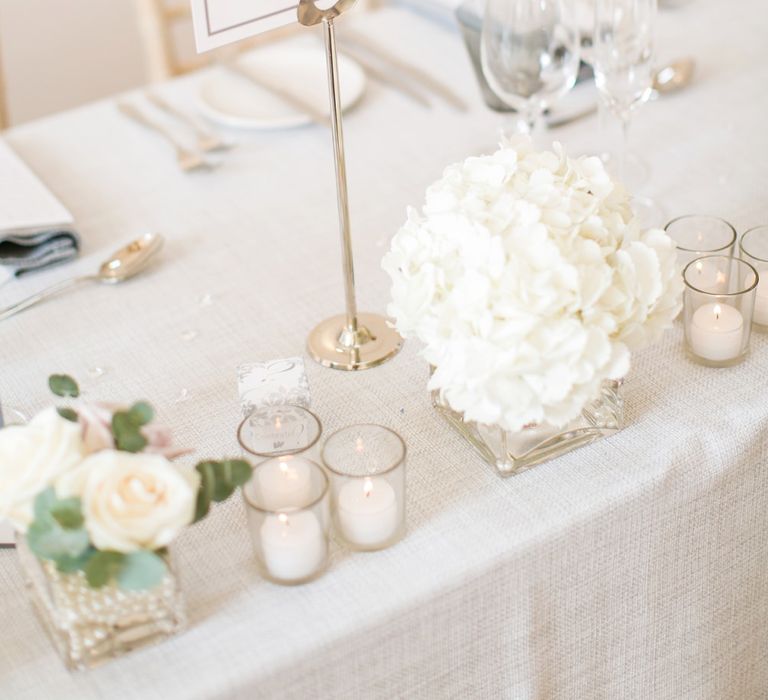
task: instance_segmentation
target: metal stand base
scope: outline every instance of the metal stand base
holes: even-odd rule
[[[403,343],[401,336],[393,329],[388,326],[384,317],[376,314],[360,313],[357,318],[359,324],[356,331],[349,329],[345,315],[334,316],[323,321],[312,330],[308,338],[307,349],[312,358],[325,367],[353,371],[371,368],[383,363],[398,353]]]

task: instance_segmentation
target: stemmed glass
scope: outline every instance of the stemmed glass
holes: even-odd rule
[[[565,0],[488,0],[485,10],[481,41],[481,63],[487,82],[502,101],[518,112],[524,127],[530,134],[535,134],[545,111],[574,86],[579,65],[579,34],[569,2]]]
[[[622,144],[616,155],[618,178],[626,184],[628,176],[628,143],[630,122],[633,112],[651,97],[653,82],[654,37],[657,0],[595,0],[595,26],[593,39],[592,58],[596,85],[604,106],[620,120],[622,131]],[[652,202],[646,201],[647,206],[652,206]]]

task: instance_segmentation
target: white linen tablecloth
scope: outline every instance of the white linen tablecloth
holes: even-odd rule
[[[768,444],[768,338],[756,334],[748,361],[730,370],[705,369],[685,359],[679,323],[659,345],[637,356],[626,389],[628,426],[622,433],[510,479],[501,480],[432,411],[425,388],[427,372],[413,342],[393,362],[356,376],[308,365],[315,407],[329,432],[349,422],[376,421],[397,429],[408,442],[408,534],[400,544],[380,553],[354,554],[337,547],[328,574],[306,587],[281,588],[259,579],[252,559],[242,504],[236,497],[182,537],[177,548],[191,619],[188,631],[160,645],[133,653],[89,673],[67,674],[26,601],[15,552],[0,551],[0,697],[7,699],[319,698],[764,698],[768,696],[768,479],[764,463]],[[198,446],[198,458],[238,453],[234,434],[238,416],[235,370],[240,362],[295,355],[316,322],[343,309],[330,134],[318,127],[249,135],[214,174],[181,175],[164,144],[125,119],[109,100],[13,129],[7,139],[75,215],[85,244],[79,263],[21,281],[0,293],[3,305],[76,271],[92,270],[110,251],[146,229],[161,231],[170,240],[160,265],[122,288],[86,287],[2,323],[2,401],[34,411],[47,403],[46,378],[53,371],[71,372],[91,398],[150,399],[182,445]],[[720,214],[743,229],[768,221],[766,10],[759,0],[699,0],[660,15],[662,59],[691,54],[698,60],[697,81],[687,90],[638,111],[632,142],[653,167],[651,194],[661,197],[670,216],[689,212]],[[493,148],[500,117],[484,109],[458,35],[399,9],[354,19],[465,93],[473,107],[464,115],[438,104],[429,112],[375,83],[345,121],[360,308],[384,311],[389,285],[378,264],[389,238],[447,163]],[[555,133],[574,152],[600,143],[595,116]],[[190,79],[167,86],[168,96],[188,94]]]

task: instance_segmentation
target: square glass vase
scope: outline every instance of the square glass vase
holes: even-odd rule
[[[65,573],[59,572],[53,562],[39,559],[28,547],[25,538],[18,536],[17,549],[31,603],[68,670],[82,670],[91,668],[134,649],[163,640],[181,630],[186,625],[186,609],[171,555],[166,556],[167,573],[161,582],[151,589],[136,591],[122,591],[113,582],[97,590],[89,586],[83,572]]]
[[[556,428],[546,423],[527,426],[518,432],[506,431],[495,425],[485,425],[466,420],[462,414],[453,410],[441,396],[439,391],[432,391],[432,403],[437,410],[459,434],[471,444],[488,464],[494,467],[499,475],[504,477],[514,475],[616,432],[623,427],[624,413],[622,390],[623,381],[604,381],[599,396],[584,407],[580,415],[564,427]]]

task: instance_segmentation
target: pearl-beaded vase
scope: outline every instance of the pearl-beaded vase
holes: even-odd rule
[[[54,562],[38,559],[30,550],[24,537],[18,536],[17,549],[32,603],[66,666],[72,670],[87,669],[139,647],[163,640],[179,631],[186,623],[185,605],[170,553],[165,556],[167,573],[159,584],[151,589],[135,591],[125,591],[118,588],[114,582],[100,588],[93,588],[89,586],[82,571],[71,573],[63,573],[57,570]]]

